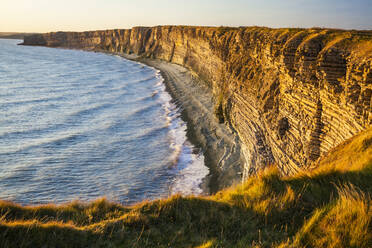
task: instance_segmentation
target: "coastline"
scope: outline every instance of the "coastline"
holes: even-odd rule
[[[106,51],[113,54],[130,54],[129,59],[140,59],[146,58],[159,59],[181,65],[211,85],[216,105],[214,110],[221,121],[225,121],[239,136],[245,156],[244,163],[243,178],[246,179],[270,165],[275,164],[283,175],[292,175],[310,166],[337,145],[370,126],[372,113],[370,107],[372,70],[370,65],[371,59],[371,32],[359,30],[340,30],[321,28],[302,28],[228,27],[170,26],[136,27],[129,29],[119,29],[78,32],[53,32],[25,37],[23,45],[54,47],[97,51]],[[221,173],[226,170],[219,166]]]
[[[0,223],[0,247],[28,246],[33,247],[224,247],[332,247],[369,247],[372,242],[371,228],[372,218],[372,111],[372,31],[340,30],[319,28],[303,29],[296,28],[274,29],[263,27],[217,27],[157,26],[153,27],[135,27],[129,30],[116,30],[81,32],[61,32],[38,35],[28,40],[30,45],[94,52],[93,60],[77,60],[66,72],[84,76],[79,81],[85,89],[91,87],[90,78],[78,67],[87,63],[98,63],[90,72],[106,74],[108,80],[98,80],[97,92],[104,94],[102,86],[116,77],[119,81],[106,95],[109,103],[115,103],[112,99],[118,92],[118,101],[124,104],[109,113],[120,113],[142,88],[133,87],[137,82],[149,89],[143,98],[150,104],[159,100],[161,111],[151,115],[135,115],[139,121],[148,116],[149,129],[159,123],[159,117],[166,113],[166,125],[160,130],[171,131],[164,146],[171,149],[161,152],[144,148],[148,143],[157,149],[159,138],[146,131],[147,137],[155,137],[155,142],[128,143],[127,149],[139,146],[142,152],[134,154],[134,159],[146,154],[160,155],[154,163],[166,172],[172,171],[170,186],[182,181],[177,189],[197,188],[195,195],[175,194],[171,187],[163,188],[169,195],[164,197],[155,192],[158,198],[128,203],[98,198],[92,201],[78,200],[69,202],[26,205],[0,200],[2,219]],[[153,185],[154,180],[125,180],[126,172],[113,167],[113,187],[101,187],[115,193],[117,186],[124,182],[148,190],[140,183],[147,182]],[[195,166],[182,166],[182,154],[193,155],[201,153]],[[35,87],[26,80],[24,86],[36,91],[36,100],[41,96],[37,84],[44,81],[42,77],[35,76]],[[126,152],[125,141],[117,143],[119,163],[127,166],[122,151]],[[34,180],[26,173],[20,173],[12,177],[16,183]],[[143,84],[135,72],[149,71],[151,80]],[[11,59],[15,57],[37,69],[33,60],[9,53]],[[87,185],[94,193],[101,185],[95,177]],[[152,175],[154,171],[140,170],[144,162],[133,165],[133,171]],[[47,51],[36,55],[41,58],[50,53],[57,62],[68,60]],[[173,175],[198,175],[195,181],[181,180]],[[104,138],[110,141],[120,132],[114,127]],[[117,63],[116,71],[106,67],[111,61],[110,54]],[[75,164],[71,162],[73,170],[60,170],[80,177],[86,173],[74,173]],[[135,79],[131,85],[119,82],[128,76]],[[53,63],[44,63],[50,75],[58,75],[51,70]],[[118,126],[127,120],[126,115],[118,115]],[[182,123],[180,132],[173,132],[176,122]],[[14,66],[14,74],[19,74],[22,63]],[[106,124],[107,115],[94,122]],[[97,103],[97,94],[92,94],[91,102]],[[52,113],[59,114],[56,107],[50,104]],[[174,153],[168,164],[160,163]],[[54,169],[42,176],[57,175]],[[17,79],[3,85],[10,88]],[[190,173],[181,174],[183,168],[188,168]],[[158,182],[165,182],[164,177],[156,177]],[[118,89],[128,90],[124,97]],[[134,124],[134,133],[142,126]],[[55,176],[51,187],[60,180]],[[186,152],[182,149],[180,144],[187,144]],[[111,153],[102,153],[104,157],[111,157]],[[133,191],[136,197],[144,192]],[[26,194],[35,188],[27,187]],[[111,150],[113,142],[105,146]],[[50,187],[42,192],[50,194]],[[126,63],[134,65],[126,69]],[[55,156],[53,152],[45,154]],[[232,185],[226,190],[219,190]]]
[[[186,135],[191,144],[204,155],[204,164],[209,169],[209,173],[202,181],[201,188],[204,195],[210,195],[216,193],[222,189],[238,184],[242,182],[245,160],[240,139],[237,133],[224,123],[220,123],[214,112],[215,108],[212,90],[210,86],[189,69],[177,64],[158,59],[152,59],[134,54],[130,54],[111,52],[100,49],[79,49],[73,48],[55,47],[61,49],[70,49],[87,51],[119,56],[125,59],[142,63],[158,70],[163,78],[166,90],[171,96],[173,101],[181,109],[181,118],[187,125]]]
[[[207,83],[192,74],[192,72],[186,68],[179,65],[156,59],[143,58],[136,55],[130,55],[119,53],[111,53],[104,51],[104,53],[117,55],[129,60],[136,61],[159,70],[163,78],[166,89],[176,104],[181,110],[181,119],[187,123],[187,130],[186,134],[189,141],[199,150],[204,154],[204,163],[210,170],[208,177],[204,178],[201,187],[204,194],[213,194],[224,188],[241,182],[244,160],[241,151],[241,146],[239,138],[227,125],[220,123],[214,113],[214,106],[212,90]]]

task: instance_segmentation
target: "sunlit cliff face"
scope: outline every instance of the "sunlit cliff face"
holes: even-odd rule
[[[52,33],[40,36],[33,36],[25,39],[25,44],[104,50],[112,52],[133,53],[152,58],[157,58],[183,65],[193,71],[202,79],[210,84],[215,97],[217,116],[224,122],[232,127],[239,135],[244,147],[243,151],[245,155],[244,178],[269,164],[276,163],[284,174],[290,174],[310,165],[332,148],[372,124],[371,104],[372,86],[372,32],[313,29],[226,28],[180,27],[166,26],[161,27],[75,33]]]

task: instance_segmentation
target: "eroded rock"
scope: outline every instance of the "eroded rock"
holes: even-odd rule
[[[146,57],[161,59],[184,66],[194,72],[212,88],[220,121],[230,125],[238,134],[244,145],[243,151],[246,159],[243,178],[272,163],[276,163],[284,174],[290,174],[304,168],[340,143],[372,124],[371,96],[372,92],[372,31],[350,31],[319,29],[274,29],[254,27],[244,28],[220,28],[173,26],[159,26],[150,28],[138,27],[128,30],[115,30],[73,33],[51,33],[26,37],[24,45],[41,45],[135,54]]]

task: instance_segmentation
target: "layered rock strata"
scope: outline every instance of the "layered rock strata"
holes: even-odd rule
[[[372,31],[351,31],[320,29],[273,29],[257,27],[228,28],[172,26],[160,26],[156,27],[136,27],[132,29],[84,32],[61,32],[25,37],[24,44],[93,50],[139,55],[143,57],[160,59],[186,67],[208,83],[213,91],[216,114],[220,121],[231,127],[238,135],[241,141],[245,162],[242,166],[244,178],[269,164],[276,164],[284,174],[291,174],[311,165],[332,148],[372,124],[371,98],[372,94]]]

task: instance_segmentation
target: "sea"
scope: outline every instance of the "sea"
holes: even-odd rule
[[[166,197],[175,194],[202,194],[201,183],[210,171],[204,164],[204,157],[201,151],[190,143],[186,135],[187,125],[181,118],[182,107],[177,104],[167,92],[160,71],[143,64],[112,55],[85,51],[27,46],[17,46],[22,40],[12,40],[0,39],[0,199],[25,204],[63,203],[77,200],[88,201],[103,197],[115,202],[126,204]]]

